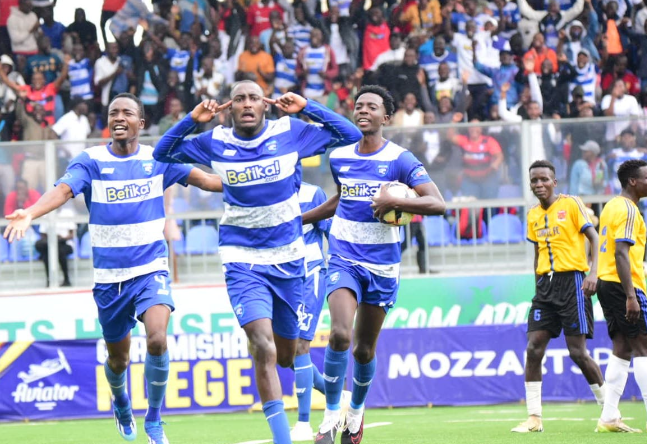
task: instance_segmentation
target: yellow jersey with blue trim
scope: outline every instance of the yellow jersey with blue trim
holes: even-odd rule
[[[600,249],[598,265],[598,278],[602,280],[620,283],[615,257],[616,247],[617,242],[626,242],[630,244],[629,257],[633,286],[646,292],[645,277],[643,266],[645,247],[646,226],[639,209],[633,201],[623,196],[616,196],[605,205],[600,217]]]
[[[538,248],[537,274],[547,274],[553,272],[563,272],[576,271],[587,272],[589,268],[585,245],[585,238],[584,231],[592,225],[585,208],[579,197],[560,194],[547,210],[538,204],[529,210],[527,216],[527,240],[536,244]]]

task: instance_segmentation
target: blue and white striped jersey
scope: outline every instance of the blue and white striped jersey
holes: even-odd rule
[[[296,67],[297,63],[296,58],[287,59],[281,54],[277,53],[274,58],[275,62],[275,69],[274,92],[272,96],[275,99],[286,93],[281,91],[281,87],[287,90],[297,85]]]
[[[394,181],[398,181],[412,188],[420,184],[432,182],[424,167],[411,152],[391,142],[387,141],[378,151],[370,154],[359,153],[356,144],[337,149],[330,154],[330,164],[333,177],[341,189],[340,200],[333,220],[329,238],[329,254],[338,256],[348,261],[359,265],[379,276],[391,278],[398,278],[401,258],[400,243],[400,227],[380,223],[374,216],[371,207],[372,197],[383,184]]]
[[[84,58],[78,62],[73,61],[69,63],[70,94],[71,98],[78,96],[85,100],[93,98],[94,94],[93,95],[92,85],[93,71],[92,66],[88,58]]]
[[[330,229],[331,223],[331,219],[326,219],[313,224],[308,224],[303,226],[303,234],[306,247],[306,269],[311,270],[318,266],[326,268],[323,251],[323,235],[327,236]],[[303,182],[298,194],[300,206],[302,214],[321,205],[326,202],[327,198],[323,190],[317,186]]]
[[[317,98],[325,95],[325,87],[324,78],[319,74],[325,71],[329,62],[327,48],[326,46],[322,46],[315,48],[308,46],[303,51],[303,62],[306,75],[306,80],[303,95],[308,98]]]
[[[89,148],[72,160],[65,174],[56,184],[63,183],[69,185],[74,195],[83,194],[90,215],[89,228],[92,247],[95,283],[116,283],[157,271],[168,270],[168,250],[164,235],[165,216],[163,194],[164,190],[175,183],[185,184],[192,167],[188,165],[166,164],[154,160],[152,146],[140,145],[136,153],[126,157],[115,156],[109,144]]]
[[[183,141],[184,137],[192,132],[195,126],[189,115],[164,134],[155,149],[155,158],[167,162],[182,162],[197,163],[210,166],[223,180],[225,211],[220,223],[220,251],[223,263],[238,262],[262,265],[274,265],[305,258],[305,245],[303,240],[298,192],[301,182],[300,159],[322,153],[326,149],[358,141],[362,133],[349,121],[310,99],[302,113],[319,124],[310,124],[294,118],[286,117],[276,120],[267,120],[261,133],[251,139],[241,137],[231,128],[219,126],[192,139]]]
[[[446,62],[450,69],[450,77],[455,78],[459,78],[458,73],[458,59],[456,54],[447,50],[439,57],[433,51],[430,53],[421,54],[419,58],[419,66],[424,69],[427,75],[428,83],[429,88],[433,87],[435,83],[439,80],[438,68],[441,62]]]

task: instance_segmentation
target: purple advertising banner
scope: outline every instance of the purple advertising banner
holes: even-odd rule
[[[367,401],[368,407],[439,405],[466,405],[516,402],[524,398],[524,352],[526,344],[525,326],[474,326],[421,329],[383,330],[377,350],[378,368]],[[102,340],[53,341],[0,343],[0,421],[51,419],[111,416],[110,394],[104,374],[105,346]],[[259,401],[253,375],[252,362],[243,332],[168,336],[170,371],[164,408],[165,413],[199,413],[247,410]],[[550,401],[593,400],[588,384],[570,359],[563,337],[551,342],[544,365],[543,400]],[[145,338],[133,337],[127,387],[135,410],[142,413],[147,407],[144,376]],[[596,325],[596,339],[587,342],[591,355],[605,368],[612,348],[603,322]],[[294,398],[293,371],[280,368],[279,373],[286,397]],[[640,396],[634,378],[630,376],[624,396]],[[324,349],[317,346],[312,349],[313,361],[321,370]],[[348,381],[352,381],[352,365],[349,365]]]

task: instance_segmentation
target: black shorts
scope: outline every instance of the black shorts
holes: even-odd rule
[[[643,335],[647,334],[647,326],[646,322],[647,310],[647,298],[641,289],[636,288],[637,299],[641,310],[641,313],[636,324],[629,323],[626,319],[626,294],[621,284],[616,282],[598,280],[597,289],[597,293],[604,315],[607,325],[609,335],[612,339],[616,333],[620,333],[627,337],[634,338],[640,334]]]
[[[584,335],[589,339],[593,337],[593,310],[590,298],[585,296],[582,289],[582,282],[586,275],[582,272],[563,272],[544,275],[539,278],[536,287],[536,294],[533,299],[528,318],[528,332],[547,330],[553,338],[558,337],[563,329],[566,336]]]

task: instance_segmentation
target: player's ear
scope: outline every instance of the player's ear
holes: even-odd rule
[[[391,116],[390,115],[386,115],[384,116],[383,125],[388,125],[391,119]]]
[[[139,127],[140,130],[145,128],[145,119],[141,118],[140,120]]]

